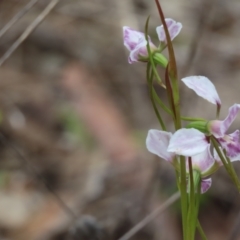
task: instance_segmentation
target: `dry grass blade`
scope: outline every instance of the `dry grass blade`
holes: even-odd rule
[[[39,0],[32,0],[27,4],[12,18],[0,31],[0,39],[13,25],[29,11]]]
[[[154,219],[161,213],[165,210],[178,199],[179,199],[181,193],[177,192],[174,194],[160,206],[154,211],[147,216],[135,226],[128,232],[125,234],[120,238],[117,240],[127,240],[129,239],[141,229],[149,223]]]
[[[2,57],[1,59],[0,57],[0,66],[2,66],[2,65],[12,54],[21,44],[32,32],[44,19],[51,11],[56,5],[59,1],[60,0],[52,0],[42,12],[26,29],[21,35],[13,44]]]

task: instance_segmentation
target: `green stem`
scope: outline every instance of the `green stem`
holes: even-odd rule
[[[216,149],[217,153],[221,160],[225,168],[235,184],[238,189],[239,192],[240,190],[240,183],[236,173],[229,158],[226,156],[226,152],[224,149],[224,156],[222,153],[220,149],[219,148],[217,140],[212,136],[211,135],[211,140],[215,149]]]
[[[166,86],[167,84],[167,79],[169,79],[170,77],[171,83],[168,85],[172,87],[172,92],[167,94],[173,96],[173,101],[170,101],[169,103],[172,109],[173,115],[174,113],[174,118],[175,130],[177,130],[181,128],[181,123],[180,104],[180,100],[178,83],[177,70],[176,61],[172,44],[169,32],[161,6],[158,0],[155,0],[159,15],[163,25],[167,41],[167,44],[169,56],[169,62],[168,66],[166,70],[167,71],[166,76]],[[182,211],[183,229],[184,239],[186,239],[187,225],[187,207],[188,207],[186,187],[186,166],[185,157],[181,156],[180,157],[180,167],[181,171],[180,174],[181,180],[180,178],[181,202]]]
[[[153,81],[154,73],[156,77],[159,77],[155,67],[154,61],[152,55],[150,48],[148,36],[147,31],[148,33],[148,28],[149,16],[146,22],[145,29],[145,38],[147,42],[147,48],[148,54],[150,61],[150,65],[151,63],[152,71],[149,64],[147,66],[147,79],[149,87],[150,96],[153,107],[156,115],[161,126],[162,130],[166,131],[166,129],[165,125],[157,108],[156,104],[154,100],[153,93]],[[159,78],[160,83],[161,81],[161,79]],[[151,70],[151,75],[150,73]]]
[[[220,112],[221,108],[221,105],[217,104],[216,118],[219,119]]]
[[[168,73],[168,66],[165,72],[165,78],[166,86],[167,94],[169,105],[170,106],[173,113],[172,118],[173,116],[174,125],[176,130],[178,130],[178,128],[176,120],[175,108],[174,103],[172,88],[170,79]]]
[[[189,117],[181,116],[181,119],[185,121],[201,121],[205,122],[207,120],[200,118],[195,118]]]
[[[217,141],[212,135],[210,138],[212,143],[214,147],[217,152],[217,153],[221,160],[226,170],[229,172],[229,168],[225,159],[220,149],[219,150],[219,146]]]
[[[153,93],[154,99],[161,108],[167,113],[172,116],[173,116],[173,114],[170,108],[167,107],[158,96],[154,88]],[[191,117],[181,116],[181,119],[185,121],[199,121],[206,122],[206,120],[202,118],[193,118]]]
[[[195,187],[193,188],[198,191],[195,192],[195,200],[194,217],[194,230],[196,231],[197,224],[198,220],[198,216],[200,200],[201,194],[201,173],[197,171],[195,171],[193,172],[194,180]]]
[[[180,157],[180,183],[181,201],[182,217],[183,233],[184,239],[188,239],[186,238],[187,236],[187,211],[188,201],[187,197],[186,180],[186,162],[185,157],[181,156]]]
[[[165,88],[165,86],[162,82],[161,79],[158,74],[156,68],[152,54],[149,43],[148,32],[148,25],[150,17],[150,15],[147,19],[145,26],[145,38],[147,42],[147,46],[146,44],[147,48],[148,54],[151,65],[153,71],[155,76],[160,84],[161,85]]]
[[[197,222],[197,228],[202,239],[203,240],[207,240],[207,238],[200,224],[199,219]]]
[[[232,178],[233,178],[235,183],[237,187],[239,192],[240,192],[240,183],[237,175],[232,165],[231,161],[226,155],[226,151],[224,150],[225,157],[227,161],[229,168],[229,169],[231,173]]]
[[[166,127],[157,108],[156,104],[154,100],[153,93],[153,77],[154,75],[153,70],[152,72],[149,64],[147,66],[147,78],[149,90],[149,93],[152,105],[154,109],[156,115],[161,126],[162,130],[166,131]],[[151,74],[150,72],[151,70]]]
[[[190,240],[194,239],[196,228],[197,219],[198,211],[198,204],[199,200],[198,189],[200,180],[200,176],[199,172],[193,170],[192,165],[192,161],[191,157],[188,158],[189,172],[189,179],[188,184],[189,188],[189,202],[188,215],[187,219],[188,227],[187,229],[188,233],[187,235],[189,240]]]
[[[175,168],[176,179],[177,185],[177,186],[180,192],[180,180],[179,171]]]
[[[164,111],[172,116],[173,114],[171,110],[164,104],[158,96],[154,88],[153,90],[153,96],[155,100],[158,104]]]

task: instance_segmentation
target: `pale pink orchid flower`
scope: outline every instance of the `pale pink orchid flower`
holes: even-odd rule
[[[145,38],[145,34],[142,32],[137,31],[127,26],[123,26],[123,35],[124,45],[130,52],[129,59],[128,57],[128,62],[131,64],[138,61],[143,60],[141,57],[148,57],[148,53],[146,45],[147,45],[147,42]],[[166,21],[171,39],[173,40],[179,33],[182,27],[182,23],[177,23],[173,20],[168,18]],[[165,33],[161,32],[165,30],[163,30],[163,26],[162,25],[156,28],[156,30],[160,41],[165,41]],[[150,49],[152,52],[156,50],[157,50],[157,48],[152,42],[149,36],[148,35],[149,41]]]
[[[182,24],[180,22],[176,22],[176,21],[170,18],[166,18],[165,20],[169,33],[171,40],[172,41],[180,32],[182,28]],[[168,43],[167,42],[166,37],[163,25],[156,27],[156,31],[160,42]]]
[[[147,45],[147,41],[146,41],[144,33],[137,31],[129,27],[125,26],[123,28],[123,33],[124,45],[130,52],[129,59],[128,57],[128,62],[131,64],[135,62],[138,62],[140,56],[144,57],[148,57],[148,53],[146,45]],[[150,36],[149,38],[149,42],[150,48],[152,51],[157,49],[157,48],[151,41]]]
[[[229,108],[229,112],[227,116],[224,120],[220,121],[221,120],[215,120],[209,121],[207,125],[209,133],[211,133],[218,141],[222,147],[222,148],[226,150],[227,156],[231,161],[235,161],[240,160],[240,148],[239,129],[230,134],[227,134],[227,131],[237,116],[240,110],[240,104],[234,104]],[[202,97],[212,103],[216,105],[221,105],[221,101],[219,97],[215,87],[211,81],[207,78],[202,76],[191,76],[182,79],[182,81],[198,95]],[[205,135],[201,133],[202,136]],[[196,143],[196,148],[198,148]],[[191,150],[194,151],[194,149]],[[206,144],[207,146],[207,141]]]
[[[173,137],[172,133],[168,132],[151,129],[149,130],[146,142],[147,149],[152,153],[169,162],[172,164],[177,155],[182,155],[187,157],[191,156],[193,169],[197,170],[202,174],[207,173],[214,165],[215,161],[210,152],[210,145],[202,147],[200,152],[198,154],[192,155],[190,149],[193,144],[189,141],[182,144],[178,144],[178,147],[173,151],[168,150]],[[212,182],[211,178],[205,178],[201,180],[201,193],[206,192],[210,187]],[[195,133],[195,129],[191,129],[190,135]],[[185,136],[182,140],[186,140]],[[187,166],[187,172],[188,170],[188,163]],[[185,155],[185,149],[187,154]],[[180,150],[181,154],[178,154]],[[189,128],[185,130],[190,130]]]
[[[208,101],[216,105],[221,105],[221,101],[219,97],[215,87],[211,81],[206,77],[202,76],[189,76],[191,77],[186,77],[182,79],[181,79],[185,84],[188,87],[194,91],[195,91],[195,93]]]
[[[216,138],[222,147],[222,148],[226,150],[226,154],[228,158],[232,161],[236,161],[240,160],[240,147],[239,130],[235,130],[233,133],[229,134],[226,133],[229,128],[237,116],[240,110],[240,104],[235,104],[229,108],[229,112],[226,118],[222,121],[218,120],[209,121],[208,125],[208,129],[211,134]]]

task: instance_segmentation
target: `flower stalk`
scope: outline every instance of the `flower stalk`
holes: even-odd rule
[[[229,115],[223,120],[218,120],[221,107],[221,102],[216,89],[212,82],[207,77],[201,76],[191,76],[180,79],[184,84],[198,95],[217,107],[216,116],[217,120],[208,120],[197,117],[181,116],[180,101],[179,82],[177,72],[177,66],[172,41],[179,33],[183,25],[169,18],[165,18],[161,7],[158,0],[155,0],[161,21],[162,25],[157,27],[156,30],[160,43],[158,49],[151,40],[148,34],[148,30],[149,16],[147,19],[144,33],[139,32],[128,27],[124,27],[124,44],[130,52],[129,59],[129,63],[140,62],[147,63],[147,69],[146,74],[150,97],[152,105],[162,130],[151,129],[148,133],[146,144],[148,150],[171,164],[175,170],[178,188],[181,194],[181,202],[183,237],[184,240],[194,240],[197,228],[203,240],[207,239],[198,220],[200,196],[204,193],[211,187],[212,183],[211,175],[217,171],[223,165],[240,192],[240,183],[232,164],[232,162],[240,160],[240,142],[239,129],[230,134],[226,133],[232,123],[240,110],[240,104],[235,104],[229,108]],[[167,127],[162,118],[162,112],[171,116],[174,124],[175,129],[173,133],[166,131]],[[163,101],[156,92],[153,84],[154,80],[166,90],[168,104]],[[162,67],[165,71],[163,81],[158,72],[157,67]],[[168,60],[162,52],[166,47],[168,51]],[[185,127],[181,126],[185,123]]]
[[[223,164],[229,175],[232,179],[232,180],[236,186],[239,192],[240,192],[240,183],[236,173],[229,158],[226,156],[226,152],[224,149],[223,154],[221,151],[219,147],[219,145],[216,139],[212,136],[211,135],[211,140],[213,144],[214,148],[215,149]]]

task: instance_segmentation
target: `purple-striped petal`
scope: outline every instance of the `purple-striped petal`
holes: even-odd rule
[[[145,37],[143,33],[135,30],[129,27],[125,26],[123,28],[123,32],[124,46],[130,51],[134,50],[137,45],[144,40],[145,40]]]
[[[186,156],[193,156],[202,152],[207,149],[208,143],[205,136],[202,132],[192,128],[190,129],[184,129],[184,128],[175,132],[172,137],[169,144],[167,151],[169,152],[173,152],[176,154]]]
[[[144,40],[138,44],[135,48],[135,49],[131,51],[129,56],[128,61],[131,64],[135,62],[142,61],[144,60],[139,58],[144,57],[148,57],[148,53],[146,45],[147,45],[147,41],[145,40]],[[149,42],[151,51],[153,51],[157,48],[156,47],[153,43]]]
[[[207,78],[203,76],[192,76],[188,77],[181,79],[185,84],[188,87],[194,91],[198,95],[210,102],[217,105],[221,105],[221,101],[219,97],[215,87],[211,81]]]
[[[229,108],[229,112],[227,117],[223,120],[222,124],[222,128],[221,126],[223,132],[226,133],[226,132],[233,122],[237,116],[238,112],[239,114],[240,108],[240,104],[235,104]]]
[[[200,182],[201,186],[201,194],[205,193],[210,188],[212,184],[212,179],[210,178],[206,178],[208,179],[201,179],[201,184]],[[187,191],[189,192],[189,187],[188,185],[188,189]],[[188,184],[189,184],[189,178],[188,180]],[[194,190],[197,192],[197,189]]]
[[[197,169],[198,170],[203,174],[206,172],[214,165],[215,161],[210,151],[210,144],[208,144],[207,148],[202,152],[199,154],[192,156],[192,165],[193,169]],[[187,160],[187,164],[188,166],[188,162]]]
[[[225,136],[221,138],[218,138],[218,140],[220,143],[222,147],[222,148],[226,150],[226,154],[228,158],[232,161],[235,161],[240,160],[240,143],[239,134],[239,130],[237,130],[231,134]]]
[[[140,54],[142,56],[148,57],[146,56],[148,56],[148,52],[146,47],[147,43],[147,42],[144,38],[141,43],[140,41],[139,44],[131,51],[129,56],[128,61],[130,64],[136,62],[138,62]]]
[[[212,183],[212,179],[210,178],[206,179],[202,179],[201,182],[201,193],[203,194],[204,193],[211,187]]]
[[[168,18],[165,19],[166,23],[169,33],[171,40],[173,40],[180,32],[182,28],[182,24],[180,22],[176,22],[175,20]],[[165,33],[163,25],[156,27],[156,30],[158,37],[161,42],[167,42]]]
[[[173,153],[167,152],[167,148],[169,144],[170,138],[172,137],[172,133],[168,132],[151,129],[152,130],[149,130],[146,141],[146,145],[149,152],[150,151],[152,153],[157,155],[167,161],[172,162],[172,161],[175,156],[175,154]]]
[[[229,108],[229,112],[227,117],[222,121],[218,120],[209,121],[208,126],[209,132],[210,132],[217,138],[224,137],[225,134],[237,116],[240,110],[240,104],[235,104]]]

